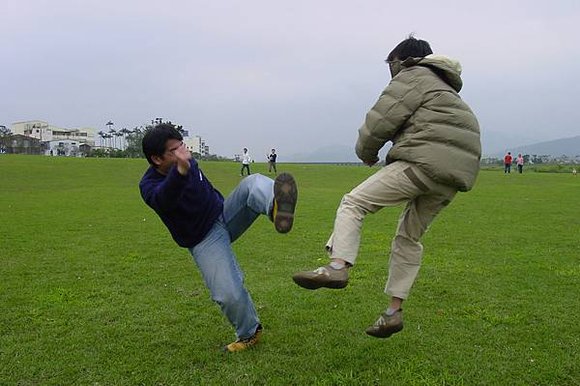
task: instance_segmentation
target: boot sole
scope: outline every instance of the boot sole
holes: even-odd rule
[[[282,173],[276,177],[274,184],[274,199],[276,203],[276,213],[273,220],[276,231],[280,233],[287,233],[292,229],[295,211],[298,195],[298,191],[296,183],[292,175],[286,173]]]

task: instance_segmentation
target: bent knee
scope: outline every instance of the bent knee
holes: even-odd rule
[[[364,216],[369,213],[373,213],[377,210],[373,210],[373,206],[366,202],[356,195],[351,192],[344,195],[341,201],[339,209],[348,210],[359,214]]]
[[[239,303],[243,295],[241,290],[236,290],[233,288],[229,289],[223,289],[218,291],[212,292],[211,299],[216,303],[222,305],[228,305],[235,304]]]

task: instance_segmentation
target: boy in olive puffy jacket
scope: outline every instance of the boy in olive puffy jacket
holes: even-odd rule
[[[365,332],[372,336],[385,338],[403,329],[401,304],[408,296],[420,267],[423,249],[420,239],[439,212],[450,203],[458,191],[469,191],[473,186],[478,173],[481,148],[478,122],[473,112],[457,93],[462,89],[461,66],[457,61],[440,55],[433,55],[429,43],[411,36],[396,46],[387,59],[392,79],[368,114],[360,130],[355,154],[370,167],[379,161],[378,152],[388,141],[393,142],[387,156],[386,165],[343,197],[337,212],[333,232],[325,247],[331,258],[331,263],[312,271],[297,272],[292,278],[297,284],[307,289],[328,288],[344,288],[348,282],[348,269],[354,265],[359,248],[362,223],[365,216],[383,208],[407,204],[400,216],[396,234],[392,241],[389,268],[389,275],[385,290],[390,297],[389,306]]]

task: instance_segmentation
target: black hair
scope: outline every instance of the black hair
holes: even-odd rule
[[[433,53],[432,49],[427,41],[416,39],[411,33],[408,38],[399,43],[389,54],[386,61],[391,61],[397,59],[403,61],[410,57],[424,57]]]
[[[161,123],[147,130],[142,140],[142,146],[143,152],[150,165],[155,165],[152,160],[152,156],[162,156],[166,150],[166,144],[169,139],[183,140],[183,137],[174,125],[169,123]]]

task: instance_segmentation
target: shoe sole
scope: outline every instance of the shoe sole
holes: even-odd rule
[[[276,177],[274,184],[274,197],[276,208],[273,220],[276,231],[280,233],[287,233],[292,229],[298,194],[297,185],[291,174],[286,173],[282,173]]]
[[[320,288],[341,289],[346,287],[349,281],[336,281],[322,282],[312,279],[300,277],[293,277],[293,281],[298,285],[306,289],[315,290]]]

